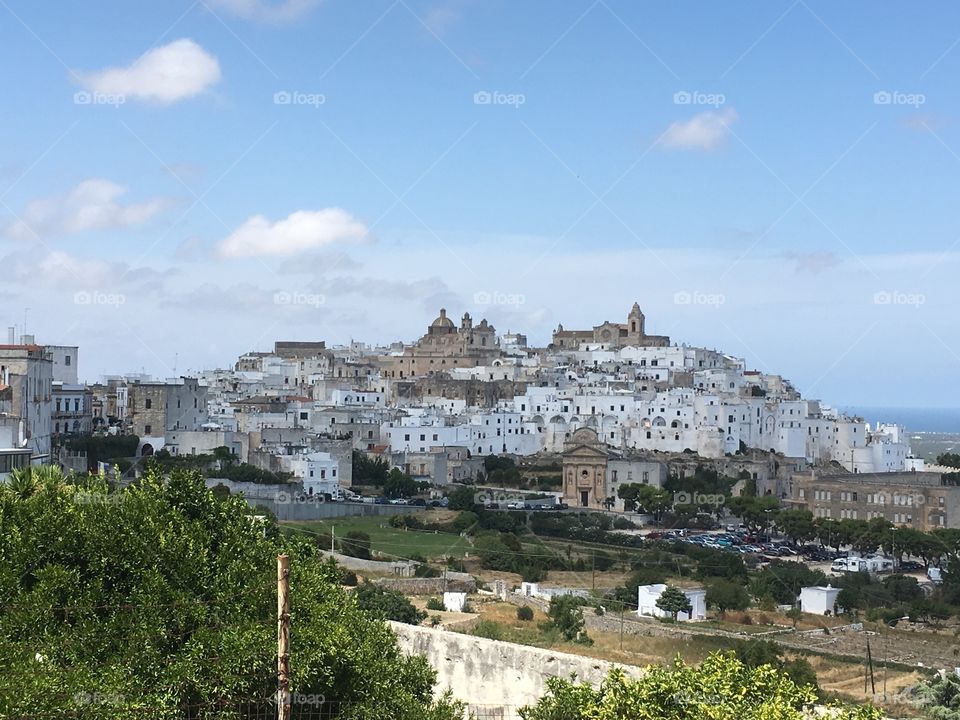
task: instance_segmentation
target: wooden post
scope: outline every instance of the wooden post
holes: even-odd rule
[[[289,556],[280,554],[277,558],[277,597],[278,657],[277,664],[278,686],[277,696],[278,714],[278,720],[291,720],[291,697],[289,685],[289,641],[290,637],[289,592]]]

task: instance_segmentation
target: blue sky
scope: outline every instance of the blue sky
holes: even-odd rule
[[[144,370],[158,375],[229,364],[241,351],[266,348],[277,338],[384,341],[417,337],[443,304],[454,317],[466,311],[545,343],[557,322],[576,328],[624,317],[634,299],[645,309],[650,331],[744,356],[752,367],[789,376],[805,394],[836,404],[956,406],[958,393],[950,379],[960,366],[955,306],[959,231],[950,200],[960,174],[960,133],[955,82],[960,62],[960,9],[954,4],[832,2],[502,2],[498,0],[326,0],[49,4],[0,0],[0,50],[9,70],[1,77],[0,256],[7,271],[0,292],[7,325],[26,323],[41,341],[81,344],[82,375]]]

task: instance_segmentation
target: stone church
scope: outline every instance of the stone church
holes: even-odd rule
[[[647,335],[645,327],[645,317],[638,303],[634,303],[628,315],[626,323],[615,323],[606,321],[590,330],[566,330],[559,324],[553,335],[551,350],[576,350],[583,343],[603,344],[609,348],[638,347],[665,347],[671,345],[669,336]]]

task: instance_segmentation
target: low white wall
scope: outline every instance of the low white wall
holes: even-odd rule
[[[554,675],[569,678],[574,673],[579,681],[588,682],[598,687],[614,664],[601,660],[506,642],[490,640],[455,632],[390,622],[401,650],[407,654],[423,655],[438,674],[436,693],[450,689],[457,698],[472,705],[499,706],[512,709],[534,704],[547,691],[546,680]],[[620,666],[628,676],[638,677],[642,669],[632,666]]]

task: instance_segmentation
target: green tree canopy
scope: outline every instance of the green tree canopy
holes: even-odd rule
[[[598,690],[586,684],[579,684],[557,677],[547,679],[548,692],[536,705],[519,710],[522,720],[683,720],[705,718],[713,720],[803,720],[803,705],[816,701],[817,695],[813,687],[797,685],[784,671],[770,665],[749,667],[731,653],[723,654],[718,652],[709,656],[698,666],[686,665],[679,657],[670,665],[652,665],[638,680],[628,679],[620,669],[613,669]],[[872,706],[846,707],[832,706],[822,717],[826,720],[880,720],[884,715]]]
[[[216,498],[196,472],[175,471],[166,479],[154,468],[135,486],[113,494],[98,480],[82,488],[55,476],[34,474],[16,490],[0,485],[0,654],[5,671],[0,674],[0,716],[71,717],[94,720],[125,720],[130,717],[173,718],[260,718],[271,705],[276,686],[276,555],[287,552],[291,566],[291,690],[345,703],[342,717],[418,719],[463,716],[432,702],[434,674],[424,660],[402,655],[388,626],[365,611],[339,586],[340,572],[306,540],[267,532],[251,521],[252,510],[240,497]],[[110,699],[92,705],[90,698]]]

